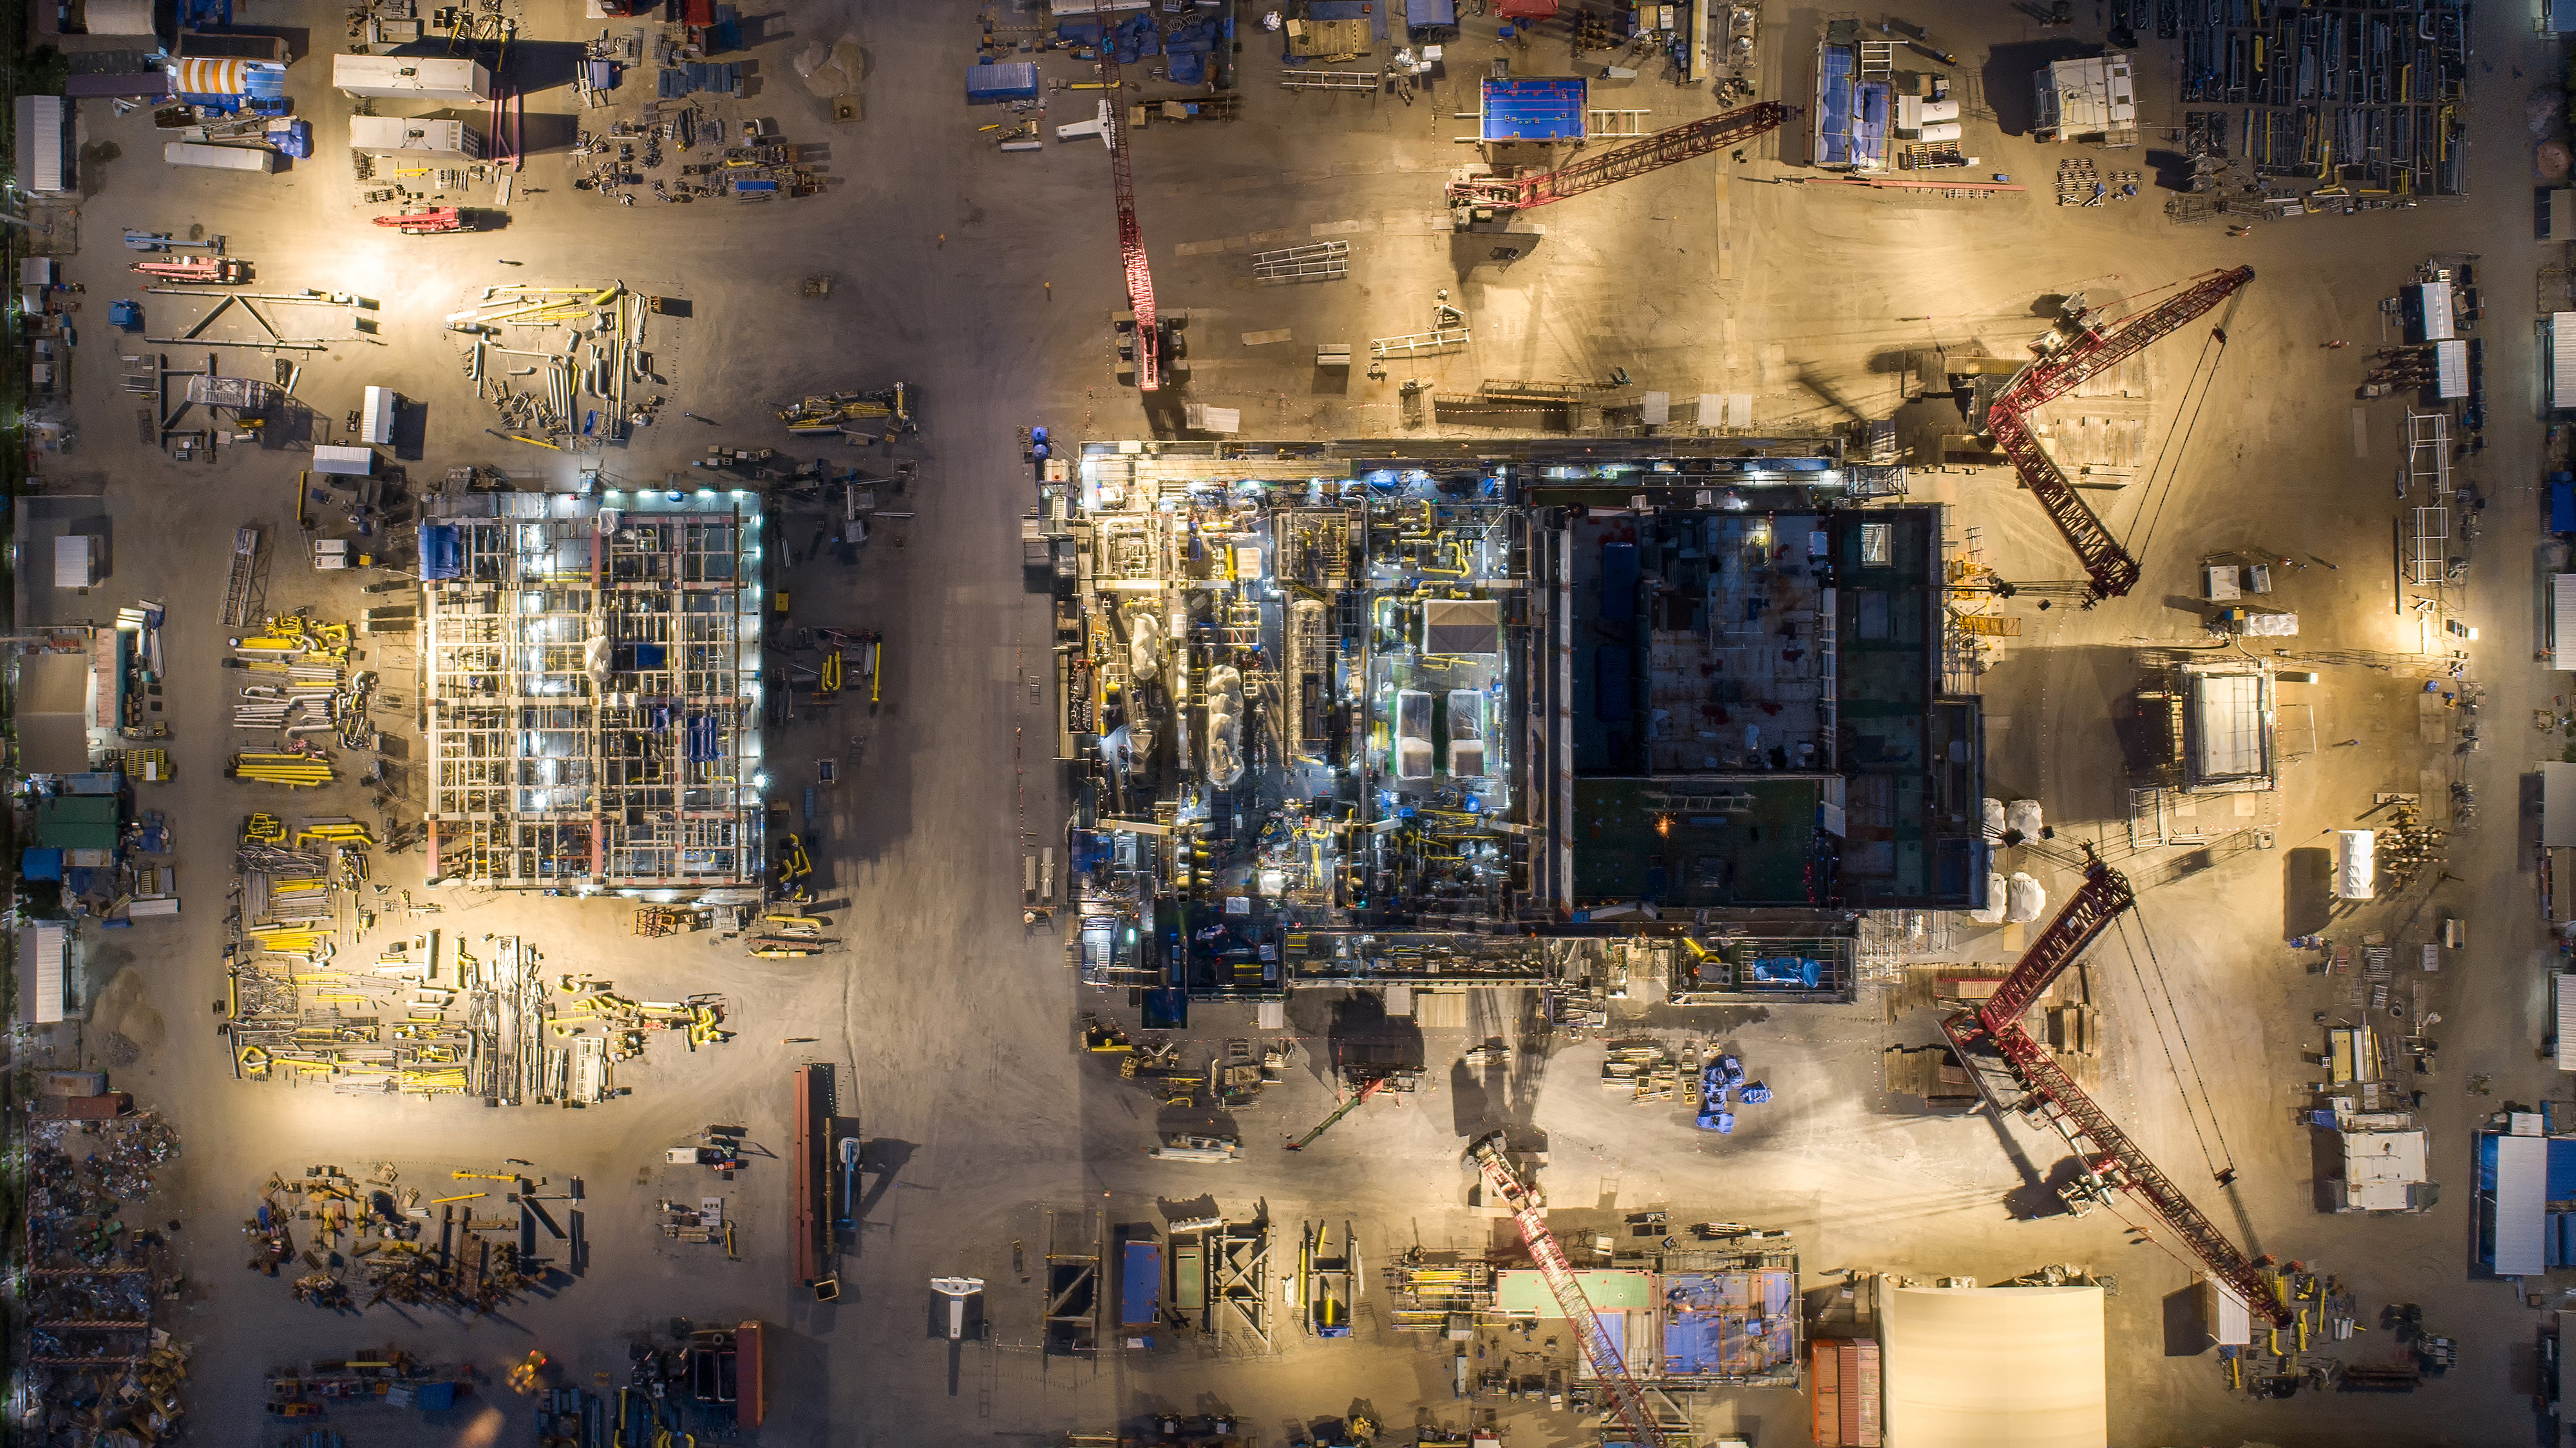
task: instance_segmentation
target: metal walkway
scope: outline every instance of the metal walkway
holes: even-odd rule
[[[1370,343],[1372,357],[1381,359],[1435,355],[1466,346],[1472,339],[1468,328],[1454,328],[1390,338],[1373,339]]]
[[[1380,74],[1315,70],[1282,70],[1281,87],[1294,90],[1347,91],[1375,91],[1380,87]]]
[[[1350,244],[1346,241],[1332,241],[1253,254],[1255,280],[1281,282],[1343,279],[1348,275]]]

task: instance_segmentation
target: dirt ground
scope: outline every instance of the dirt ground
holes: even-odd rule
[[[1019,919],[1021,845],[1058,837],[1065,805],[1047,749],[1048,605],[1014,566],[1014,516],[1030,502],[1015,426],[1118,439],[1173,425],[1112,379],[1105,314],[1120,302],[1106,159],[1087,141],[998,154],[958,94],[977,26],[968,5],[792,5],[757,22],[753,95],[723,108],[831,144],[833,188],[802,201],[615,207],[573,189],[562,149],[533,154],[500,232],[407,240],[367,225],[337,147],[348,103],[326,85],[338,11],[298,0],[240,0],[243,24],[311,28],[289,85],[315,123],[318,157],[271,178],[162,167],[147,120],[84,102],[83,247],[64,264],[93,309],[73,371],[78,448],[43,461],[46,490],[108,498],[116,566],[96,605],[165,599],[175,782],[141,791],[174,820],[185,915],[104,937],[93,1019],[32,1053],[42,1063],[119,1060],[116,1083],[172,1117],[187,1143],[165,1200],[183,1220],[194,1425],[200,1441],[283,1441],[259,1409],[262,1370],[381,1344],[479,1368],[489,1391],[450,1413],[335,1409],[350,1444],[513,1442],[529,1428],[497,1374],[535,1345],[586,1386],[674,1317],[774,1323],[770,1444],[993,1441],[1223,1407],[1271,1442],[1368,1400],[1384,1421],[1466,1423],[1443,1346],[1392,1332],[1372,1292],[1353,1338],[1231,1358],[1186,1340],[1077,1362],[1040,1353],[1040,1295],[1011,1270],[1052,1209],[1158,1223],[1208,1209],[1348,1224],[1368,1255],[1487,1243],[1497,1224],[1468,1210],[1464,1141],[1509,1119],[1547,1132],[1559,1210],[1671,1210],[1794,1229],[1811,1293],[1846,1268],[1997,1281],[2054,1261],[2110,1272],[2114,1443],[2508,1443],[2531,1437],[2542,1316],[2475,1268],[2469,1132],[2484,1111],[2562,1091],[2545,1058],[2547,965],[2517,788],[2537,753],[2518,723],[2564,686],[2533,662],[2546,571],[2534,350],[2521,344],[2544,258],[2529,238],[2527,101],[2557,62],[2509,6],[2478,10],[2471,201],[2262,224],[2249,239],[2166,221],[2156,195],[2094,210],[2050,205],[2051,150],[1974,111],[1968,148],[2033,191],[1963,202],[1802,187],[1796,137],[1671,169],[1539,214],[1545,235],[1508,267],[1447,231],[1438,196],[1495,24],[1471,21],[1439,84],[1413,102],[1281,92],[1275,49],[1246,19],[1242,120],[1149,128],[1135,139],[1140,211],[1164,304],[1191,310],[1192,400],[1242,408],[1249,436],[1400,435],[1399,381],[1631,376],[1675,396],[1749,392],[1764,427],[1885,417],[1903,400],[1895,353],[1935,345],[2013,353],[2057,294],[2144,294],[2217,266],[2256,266],[2219,350],[2195,327],[2150,353],[2144,451],[2168,471],[2092,497],[2147,565],[2137,593],[2091,612],[2015,599],[2023,630],[1985,675],[1990,791],[2040,798],[2060,834],[2120,854],[2240,1180],[2216,1190],[2120,943],[2096,950],[2087,977],[2106,1024],[2101,1099],[2241,1242],[2339,1274],[2365,1306],[2411,1300],[2461,1342],[2461,1367],[2412,1396],[2248,1401],[2171,1324],[2189,1265],[2103,1216],[2014,1220],[2064,1150],[2020,1125],[1912,1114],[1880,1089],[1880,1052],[1937,1038],[1934,1015],[1868,993],[1850,1007],[1653,1013],[1622,1028],[1722,1039],[1780,1092],[1729,1139],[1598,1090],[1599,1043],[1566,1043],[1488,1083],[1452,1065],[1528,1005],[1496,999],[1468,1032],[1431,1035],[1432,1090],[1360,1113],[1300,1156],[1269,1149],[1330,1109],[1315,1050],[1233,1122],[1251,1150],[1229,1167],[1152,1163],[1157,1104],[1075,1049],[1075,1012],[1128,1006],[1077,987],[1055,937]],[[426,409],[421,473],[469,462],[565,481],[571,461],[494,438],[438,319],[489,282],[614,280],[695,303],[655,336],[673,410],[603,468],[648,483],[715,442],[779,443],[761,404],[803,390],[909,381],[920,389],[922,481],[851,567],[799,558],[778,577],[802,623],[881,629],[890,641],[882,702],[800,721],[768,750],[783,774],[827,753],[851,762],[811,836],[848,953],[760,962],[707,937],[636,941],[618,903],[452,893],[408,928],[523,935],[558,969],[596,971],[649,998],[723,991],[737,1040],[620,1072],[632,1096],[573,1114],[232,1081],[220,1020],[225,862],[248,810],[364,811],[360,791],[295,799],[223,778],[221,586],[234,527],[288,530],[296,453],[247,446],[189,465],[132,442],[103,305],[124,290],[120,229],[199,224],[260,263],[263,290],[348,289],[380,300],[381,332],[310,356],[299,396],[332,419],[384,384]],[[2438,882],[2330,923],[2316,912],[2321,837],[2451,756],[2415,732],[2419,636],[2393,578],[2400,406],[2352,399],[2385,299],[2438,251],[2481,253],[2493,457],[2466,470],[2494,499],[2457,616],[2477,624],[2488,741],[2466,773],[2489,805]],[[338,1317],[292,1303],[232,1235],[268,1175],[397,1159],[410,1171],[489,1170],[506,1156],[585,1183],[591,1260],[516,1308],[476,1322],[384,1309]],[[2238,549],[2315,562],[2275,570],[2318,684],[2284,686],[2307,745],[2285,769],[2275,847],[2199,863],[2172,849],[2129,853],[2115,723],[2145,650],[2203,644],[2195,561]],[[2426,1105],[2443,1200],[2427,1215],[2366,1220],[2320,1214],[2309,1135],[2290,1115],[2333,990],[2282,943],[2310,929],[2421,940],[2444,909],[2473,921],[2472,942],[2429,987],[2446,1051]],[[714,1121],[784,1150],[793,1065],[827,1062],[870,1147],[837,1304],[812,1304],[789,1278],[783,1166],[763,1156],[725,1184],[660,1157]],[[1950,539],[2017,581],[2074,572],[2040,511],[1998,470],[1917,471],[1914,495],[1951,505]],[[1475,348],[1377,380],[1316,373],[1307,347],[1422,330],[1443,287],[1474,319]],[[1986,93],[2019,95],[2031,22],[1949,0],[1910,15],[1967,52]],[[1251,237],[1349,236],[1349,279],[1289,289],[1250,281]],[[866,120],[836,129],[789,57],[846,38],[866,54]],[[1773,1447],[1807,1441],[1803,1398],[1752,1392],[1702,1404],[1700,1427]],[[742,1229],[738,1260],[654,1232],[654,1201],[722,1190]],[[1764,6],[1767,95],[1805,96],[1820,12]],[[268,604],[347,616],[355,585],[279,561]],[[950,1345],[926,1279],[955,1272],[987,1280],[975,1341]],[[1516,1402],[1499,1408],[1513,1444],[1585,1442],[1575,1417]],[[1621,99],[1667,125],[1707,112],[1710,96],[1641,78]],[[523,8],[531,36],[562,41],[597,30],[560,0]],[[2172,111],[2164,48],[2149,42],[2140,85],[2150,123]],[[1247,1011],[1200,1009],[1193,1041],[1258,1036]],[[2006,960],[2006,942],[1960,922],[1945,961]],[[1318,1046],[1337,1002],[1298,996],[1289,1033]],[[380,881],[418,886],[418,854],[381,862]],[[2358,1363],[2390,1351],[2373,1333],[2329,1349]],[[2035,856],[2022,862],[2062,897],[2073,877]],[[559,90],[530,99],[531,118],[576,113]],[[1564,42],[1544,39],[1522,68],[1553,70]]]

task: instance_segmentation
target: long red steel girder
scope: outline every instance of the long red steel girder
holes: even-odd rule
[[[1553,170],[1509,179],[1475,179],[1453,182],[1448,191],[1450,201],[1506,209],[1526,209],[1550,203],[1744,142],[1782,126],[1796,112],[1780,102],[1761,102],[1657,132],[1633,144],[1575,160]]]
[[[2103,329],[2087,328],[2076,340],[2036,360],[2015,375],[1988,405],[1987,428],[2085,567],[2095,600],[2126,595],[2140,578],[2140,566],[2114,538],[2043,450],[2027,425],[2028,414],[2132,356],[2225,300],[2255,277],[2250,266],[2206,276],[2145,311]]]
[[[1980,1009],[1957,1012],[1942,1024],[1962,1058],[1980,1038],[1990,1043],[2025,1087],[2045,1100],[2117,1170],[2114,1184],[2139,1196],[2161,1220],[2188,1244],[2196,1256],[2251,1307],[2282,1326],[2292,1319],[2263,1274],[2182,1192],[2025,1030],[2021,1018],[2056,978],[2136,902],[2131,886],[2120,873],[2096,859],[2088,867],[2085,880]]]

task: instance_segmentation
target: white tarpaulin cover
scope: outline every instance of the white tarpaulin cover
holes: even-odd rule
[[[1989,839],[1998,839],[2006,828],[2004,804],[1997,798],[1987,797],[1982,800],[1982,817],[1984,834]]]
[[[2363,830],[2335,831],[2332,864],[2332,893],[2335,898],[2346,900],[2370,900],[2375,896],[2375,831]]]
[[[1903,1448],[2105,1448],[2108,1443],[2104,1307],[2100,1287],[1983,1288],[1979,1289],[1883,1288],[1885,1441]]]
[[[2016,923],[2025,923],[2038,919],[2046,909],[2047,897],[2045,890],[2031,875],[2016,871],[2007,882],[2007,920]]]
[[[1967,912],[1972,920],[1990,925],[2003,923],[2007,900],[2007,888],[2004,876],[1998,872],[1989,872],[1987,879],[1986,906]],[[1997,803],[1989,799],[1988,804]]]
[[[2018,831],[2028,840],[2038,840],[2045,823],[2042,808],[2036,800],[2024,799],[2013,801],[2005,807],[2005,822],[2007,831]]]

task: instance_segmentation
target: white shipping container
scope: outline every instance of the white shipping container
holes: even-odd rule
[[[482,133],[460,121],[353,115],[350,119],[350,144],[353,149],[372,153],[447,160],[479,160],[484,152]]]
[[[169,141],[164,147],[165,162],[173,165],[264,172],[274,172],[277,154],[264,148]]]
[[[2468,394],[2468,350],[2466,341],[2454,339],[2435,343],[2437,395],[2446,400],[2465,398]]]
[[[63,925],[38,925],[20,930],[21,967],[24,995],[21,1004],[21,1019],[34,1024],[58,1023],[66,1019],[69,934]]]
[[[1240,409],[1216,407],[1200,404],[1186,404],[1184,410],[1185,425],[1194,430],[1230,434],[1240,432]]]
[[[390,445],[394,440],[396,394],[390,388],[367,386],[363,395],[361,438],[363,442],[374,445]]]
[[[2418,294],[2422,319],[2423,339],[2427,341],[2447,340],[2454,336],[2451,285],[2446,281],[2420,285],[2412,289]]]
[[[84,32],[94,36],[107,35],[152,36],[157,34],[154,23],[155,0],[87,0],[82,8]]]
[[[2552,575],[2552,628],[2550,641],[2553,655],[2552,668],[2562,670],[2576,670],[2576,574],[2558,573]]]
[[[2214,1277],[2202,1276],[2201,1281],[2204,1298],[2204,1321],[2215,1345],[2241,1347],[2251,1344],[2251,1320],[2249,1307],[2234,1289]]]
[[[57,536],[54,541],[54,586],[58,588],[88,588],[96,582],[94,568],[95,556],[93,539],[88,535],[71,534]]]
[[[73,103],[63,96],[18,96],[13,107],[19,186],[39,195],[60,195],[74,190]]]
[[[2576,409],[2576,311],[2553,312],[2549,318],[2548,335],[2550,351],[2550,385],[2549,406],[2555,410]]]
[[[359,97],[472,102],[488,101],[491,96],[491,74],[479,61],[440,57],[342,54],[333,56],[332,85],[349,95]]]
[[[2552,977],[2555,993],[2555,1065],[2560,1071],[2576,1071],[2576,973],[2560,973]]]
[[[366,476],[372,473],[375,456],[371,448],[345,445],[315,445],[312,454],[312,471],[326,474],[350,476]]]

